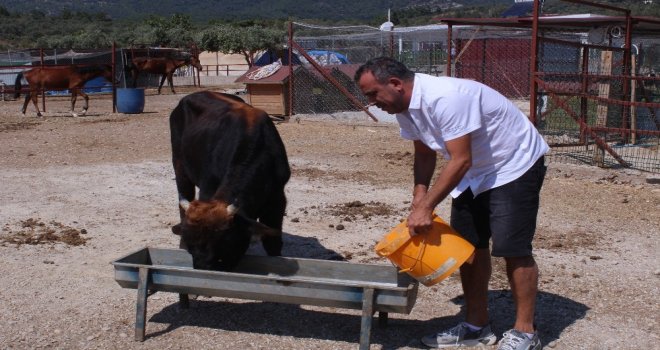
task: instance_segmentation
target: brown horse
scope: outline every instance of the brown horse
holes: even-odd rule
[[[70,90],[71,94],[71,114],[75,117],[79,116],[74,111],[77,95],[81,95],[84,99],[83,116],[88,111],[88,95],[81,90],[86,82],[100,76],[111,82],[114,81],[112,66],[108,64],[103,65],[83,66],[70,65],[72,66],[42,67],[34,68],[18,74],[15,83],[15,98],[19,98],[21,93],[22,79],[24,76],[29,85],[30,92],[26,95],[22,111],[24,115],[28,104],[31,99],[37,111],[38,118],[42,116],[37,103],[37,98],[39,91],[50,90]]]
[[[175,93],[173,85],[173,75],[177,68],[187,65],[191,65],[201,71],[202,67],[197,56],[191,56],[184,59],[178,59],[162,57],[134,57],[126,69],[132,73],[133,85],[134,89],[137,85],[137,78],[142,71],[152,74],[161,75],[162,77],[158,89],[158,94],[161,94],[161,90],[166,78],[173,94]]]

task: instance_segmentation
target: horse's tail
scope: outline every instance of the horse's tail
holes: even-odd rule
[[[18,99],[20,96],[22,85],[23,72],[19,72],[17,75],[15,82],[15,88],[14,95],[14,99]]]

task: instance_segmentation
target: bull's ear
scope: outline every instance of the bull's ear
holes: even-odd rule
[[[180,236],[182,231],[181,225],[180,223],[175,225],[171,227],[171,229],[173,233]]]
[[[274,229],[255,220],[250,218],[248,218],[241,214],[234,215],[234,223],[238,228],[240,232],[247,234],[251,236],[279,236],[282,234],[281,230]]]
[[[248,229],[251,235],[256,236],[279,236],[283,233],[281,231],[270,227],[258,222],[254,221],[252,221],[250,225],[249,224]]]

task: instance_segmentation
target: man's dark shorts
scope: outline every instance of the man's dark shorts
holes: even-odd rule
[[[509,183],[479,194],[475,198],[469,188],[452,201],[451,220],[451,226],[470,242],[478,248],[488,248],[491,236],[493,241],[492,255],[500,257],[520,257],[532,255],[532,241],[534,236],[539,205],[539,195],[547,168],[544,163],[544,157],[541,157],[527,172],[517,179]]]

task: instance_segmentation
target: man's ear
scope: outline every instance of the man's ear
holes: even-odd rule
[[[390,85],[398,91],[401,92],[403,89],[403,80],[400,79],[396,77],[392,77],[388,78],[388,84]]]

